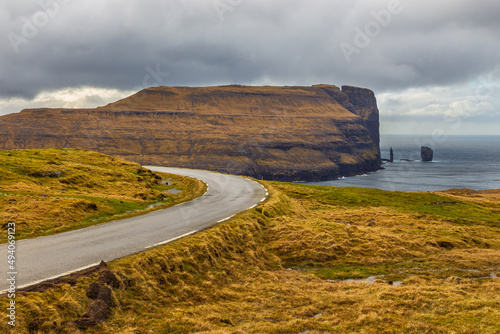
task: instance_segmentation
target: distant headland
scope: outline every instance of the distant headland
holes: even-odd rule
[[[381,162],[379,143],[379,113],[374,93],[370,90],[351,86],[316,85],[309,87],[284,87],[231,85],[212,87],[157,87],[145,89],[129,97],[96,109],[30,109],[0,117],[0,150],[27,148],[69,147],[93,150],[144,164],[195,168],[283,181],[306,181],[331,179],[379,170]]]

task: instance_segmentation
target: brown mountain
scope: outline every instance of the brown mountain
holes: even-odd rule
[[[232,85],[228,86],[192,88],[188,87],[157,87],[145,89],[127,98],[97,109],[30,109],[0,117],[0,149],[66,147],[89,149],[124,158],[144,164],[174,166],[205,169],[277,180],[319,180],[376,170],[380,167],[379,132],[379,117],[375,96],[371,90],[348,86],[316,85],[311,87],[261,87]]]

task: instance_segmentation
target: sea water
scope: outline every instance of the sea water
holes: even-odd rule
[[[380,144],[382,158],[389,159],[389,151],[392,146],[394,153],[394,162],[387,162],[382,165],[383,169],[379,171],[357,176],[347,177],[329,181],[313,182],[307,184],[314,184],[332,186],[349,186],[375,188],[387,190],[410,191],[429,191],[444,190],[454,188],[468,188],[476,190],[487,189],[500,189],[500,136],[448,136],[444,137],[397,135],[382,135]],[[432,148],[434,152],[434,158],[432,162],[422,162],[420,155],[420,146],[427,146]]]

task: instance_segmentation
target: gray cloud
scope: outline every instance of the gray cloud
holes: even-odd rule
[[[368,87],[378,92],[402,91],[413,88],[465,84],[481,75],[486,76],[500,68],[500,24],[498,18],[500,2],[484,0],[477,1],[453,0],[436,1],[384,0],[335,1],[321,0],[265,0],[117,1],[89,2],[81,0],[42,0],[38,2],[25,2],[6,0],[0,6],[0,64],[0,97],[33,99],[39,92],[74,87],[87,86],[131,90],[149,85],[205,85],[235,83],[250,84],[308,85],[318,83],[351,84]],[[343,44],[357,49],[347,59]],[[155,79],[150,70],[159,69],[163,75]]]

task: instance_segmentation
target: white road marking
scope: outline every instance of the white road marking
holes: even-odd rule
[[[223,219],[222,219],[216,222],[219,223],[220,223],[228,220],[234,217],[234,215],[231,216]]]
[[[147,249],[162,245],[166,244],[184,237],[195,233],[199,231],[198,230],[194,230],[190,232],[189,232],[177,237],[160,242],[146,247],[144,248]]]
[[[16,290],[18,290],[34,285],[44,282],[59,278],[65,276],[69,275],[73,273],[85,270],[95,266],[97,266],[101,263],[99,262],[92,264],[82,267],[69,271],[50,277],[35,281],[25,284],[18,286],[16,286]],[[9,289],[4,290],[0,291],[0,295],[9,291]]]
[[[51,280],[98,265],[98,263],[87,265],[81,258],[80,254],[75,254],[71,252],[57,263],[50,262],[51,254],[65,248],[54,246],[62,244],[72,232],[60,234],[37,239],[29,239],[23,240],[23,251],[27,260],[32,256],[44,254],[40,261],[23,261],[24,267],[31,269],[24,277],[18,277],[18,287],[24,287],[47,280]],[[212,213],[207,213],[207,218],[201,217],[197,223],[201,227],[193,226],[202,229],[213,226],[214,219],[220,212],[232,215],[245,210],[244,199],[237,203],[227,200],[231,196],[226,196],[225,201],[221,200],[220,208]],[[130,247],[117,243],[113,243],[109,246],[102,246],[109,243],[101,243],[94,248],[90,247],[83,249],[93,261],[101,260],[108,249],[113,250],[115,258],[131,255]],[[99,231],[112,231],[116,237],[129,237],[129,234],[119,230],[114,230],[117,224],[122,222],[117,221],[90,227],[78,231],[79,236],[78,240],[72,242],[76,244],[84,244]],[[214,187],[218,189],[227,185],[223,181],[229,177],[225,176],[220,180],[212,173],[201,171],[171,169],[154,167],[157,170],[176,172],[180,174],[197,178],[208,178],[215,183],[209,187],[211,192]],[[266,193],[265,186],[260,190],[255,183],[242,182],[235,177],[231,177],[230,184],[235,187],[234,196],[239,194],[236,190],[240,188],[250,190],[240,195],[247,200],[248,204],[257,202],[243,196],[247,194]],[[150,237],[155,237],[155,233],[149,232],[164,227],[164,217],[168,215],[178,216],[182,214],[173,210],[162,213],[157,212],[147,221],[148,226],[157,226],[144,234]],[[191,210],[200,210],[192,207],[196,204],[208,205],[210,198],[201,198],[191,201],[176,205]],[[136,224],[131,224],[135,220],[143,220],[144,218],[140,217],[123,221],[129,231],[134,231]],[[150,244],[153,239],[143,238],[137,238],[143,250],[144,245]],[[0,291],[5,291],[9,286],[0,279]],[[148,248],[174,241],[181,237],[154,244]],[[0,268],[3,272],[7,272],[4,263],[0,263]],[[232,193],[232,188],[224,189],[226,193]],[[0,255],[4,254],[4,249],[0,246]],[[65,272],[60,274],[58,269]],[[193,231],[185,235],[197,232]],[[223,220],[231,219],[232,216]],[[87,236],[82,239],[81,235]],[[209,218],[210,214],[214,218]],[[110,258],[105,260],[114,260]]]

